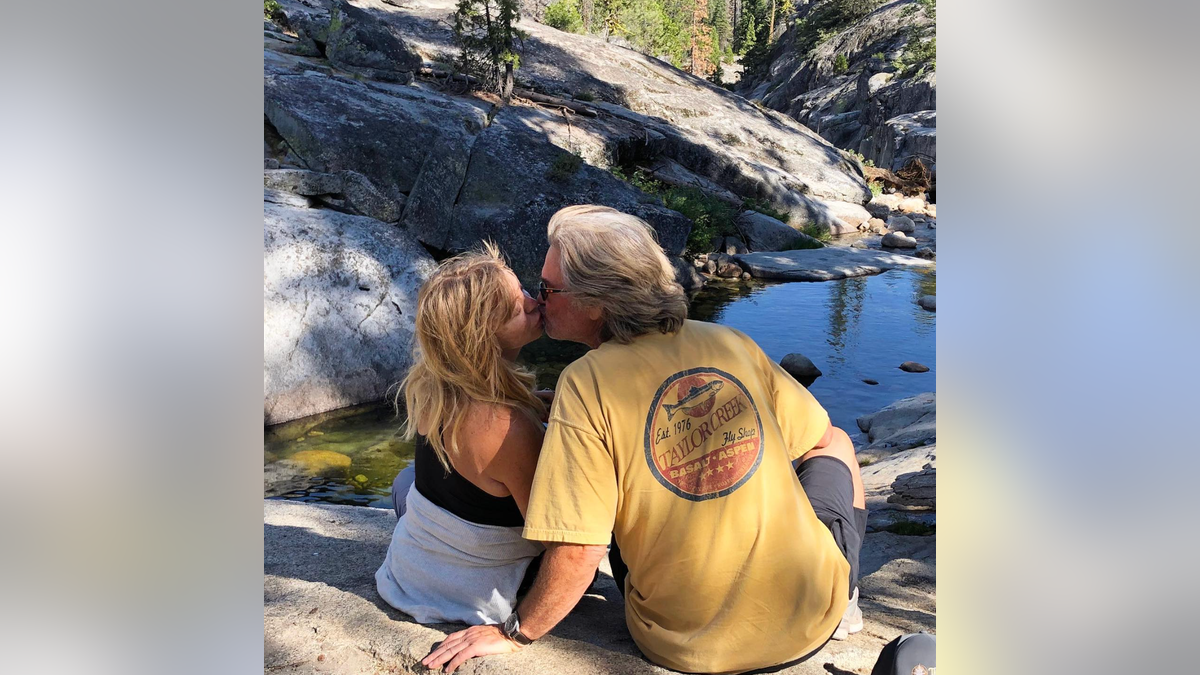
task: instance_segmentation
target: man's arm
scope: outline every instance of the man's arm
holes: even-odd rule
[[[531,639],[536,639],[545,635],[571,611],[590,585],[595,571],[606,552],[606,546],[556,543],[547,543],[547,550],[531,590],[518,607],[522,634]],[[497,625],[480,625],[450,634],[422,663],[427,669],[439,668],[448,663],[446,671],[452,673],[470,658],[517,651],[522,647],[507,638]]]

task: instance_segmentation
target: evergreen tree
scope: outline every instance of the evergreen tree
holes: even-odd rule
[[[712,60],[713,43],[712,30],[708,23],[709,15],[707,0],[694,0],[692,16],[689,49],[689,64],[688,71],[694,75],[706,78],[715,70]]]
[[[717,51],[723,55],[730,47],[732,34],[728,14],[728,8],[726,0],[714,0],[710,6],[709,21],[717,47]]]
[[[626,0],[593,0],[594,10],[593,25],[598,27],[603,33],[605,37],[616,34],[620,34],[625,31],[619,19]],[[633,0],[639,2],[643,0]]]
[[[512,91],[514,69],[519,66],[519,57],[514,48],[514,43],[523,36],[515,26],[520,20],[518,0],[459,0],[454,16],[453,31],[457,42],[461,48],[461,66],[464,71],[484,81],[485,85],[495,90],[507,101]]]
[[[756,42],[756,29],[754,15],[745,12],[741,28],[734,34],[733,45],[734,52],[740,56],[742,56],[753,48]]]
[[[595,15],[594,0],[581,0],[579,6],[583,27],[583,33],[589,33],[593,30],[594,16]]]
[[[666,31],[669,21],[662,3],[658,0],[640,0],[627,4],[620,16],[621,23],[624,28],[626,37],[636,50],[656,57],[668,55]]]

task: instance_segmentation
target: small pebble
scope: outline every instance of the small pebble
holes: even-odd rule
[[[319,661],[320,662],[325,660],[325,656],[324,654],[320,654],[319,656],[318,654],[317,661]]]

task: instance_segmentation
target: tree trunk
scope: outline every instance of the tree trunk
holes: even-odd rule
[[[501,95],[502,99],[505,103],[508,103],[512,95],[514,83],[514,74],[512,61],[505,63],[504,76]]]
[[[776,0],[772,0],[771,5],[770,20],[768,38],[768,42],[773,41],[773,36],[775,23],[776,7]]]

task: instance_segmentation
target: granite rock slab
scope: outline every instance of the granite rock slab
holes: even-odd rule
[[[877,250],[842,247],[827,247],[815,249],[775,252],[759,252],[734,256],[735,260],[755,278],[800,281],[824,281],[876,274],[896,268],[924,268],[935,267],[933,262],[901,254]]]
[[[394,512],[384,509],[264,500],[264,670],[274,673],[429,673],[419,663],[446,634],[463,628],[454,624],[421,625],[386,604],[376,593],[374,574],[385,555],[396,520]],[[866,628],[843,642],[831,642],[808,661],[779,672],[795,675],[826,675],[830,672],[869,673],[882,646],[902,632],[935,631],[935,538],[875,533],[867,535],[862,554],[861,600]],[[549,674],[663,674],[672,672],[642,658],[625,628],[624,605],[604,561],[599,578],[568,617],[547,636],[520,652],[469,661],[457,672],[468,675]]]

